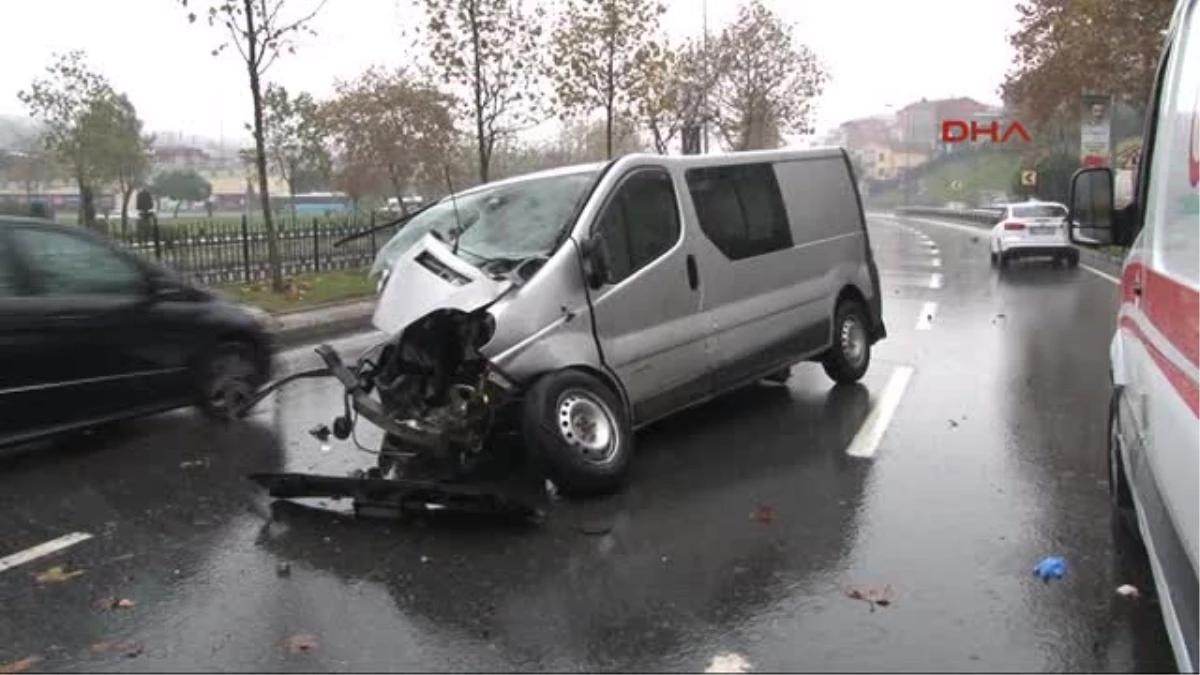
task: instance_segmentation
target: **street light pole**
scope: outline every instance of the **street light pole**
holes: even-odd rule
[[[704,67],[702,97],[702,116],[703,152],[708,155],[709,149],[709,101],[708,90],[710,82],[709,71],[708,27],[707,14],[707,0],[702,0],[703,61]]]

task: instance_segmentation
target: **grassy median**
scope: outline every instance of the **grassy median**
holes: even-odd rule
[[[285,292],[281,294],[271,293],[269,281],[224,285],[217,287],[224,295],[234,301],[257,307],[274,314],[303,310],[330,303],[372,297],[375,288],[367,275],[367,270],[344,270],[311,274],[289,276],[285,278]]]

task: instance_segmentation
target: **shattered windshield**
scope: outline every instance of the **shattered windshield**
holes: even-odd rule
[[[512,182],[472,191],[452,200],[448,198],[413,218],[382,248],[371,270],[372,276],[380,274],[426,234],[432,232],[448,243],[452,243],[456,229],[462,228],[458,254],[473,262],[497,259],[520,260],[545,254],[550,251],[580,200],[597,175],[598,170],[592,170]]]

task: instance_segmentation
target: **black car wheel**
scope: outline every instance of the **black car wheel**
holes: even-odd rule
[[[200,409],[210,418],[223,421],[236,419],[255,392],[257,383],[260,379],[254,356],[253,348],[247,344],[239,342],[225,342],[213,349],[200,363],[198,391]]]
[[[534,459],[544,470],[561,494],[572,496],[585,496],[614,492],[626,482],[631,465],[634,441],[631,425],[620,399],[604,382],[589,374],[574,370],[563,370],[545,376],[532,386],[524,399],[522,415],[522,432]]]
[[[854,300],[843,300],[838,306],[835,314],[833,344],[821,361],[827,375],[839,384],[853,383],[861,379],[869,367],[871,355],[871,347],[868,331],[867,315],[861,304]]]

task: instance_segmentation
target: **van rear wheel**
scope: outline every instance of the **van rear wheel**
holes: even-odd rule
[[[622,487],[628,477],[633,450],[633,435],[630,421],[617,394],[598,378],[578,370],[563,370],[545,376],[532,386],[524,399],[521,430],[533,457],[563,495],[582,496],[610,493]]]
[[[837,383],[844,384],[856,382],[864,376],[870,364],[871,350],[868,328],[867,314],[860,302],[853,300],[844,300],[839,304],[835,313],[833,344],[822,359],[822,364],[827,375]]]

